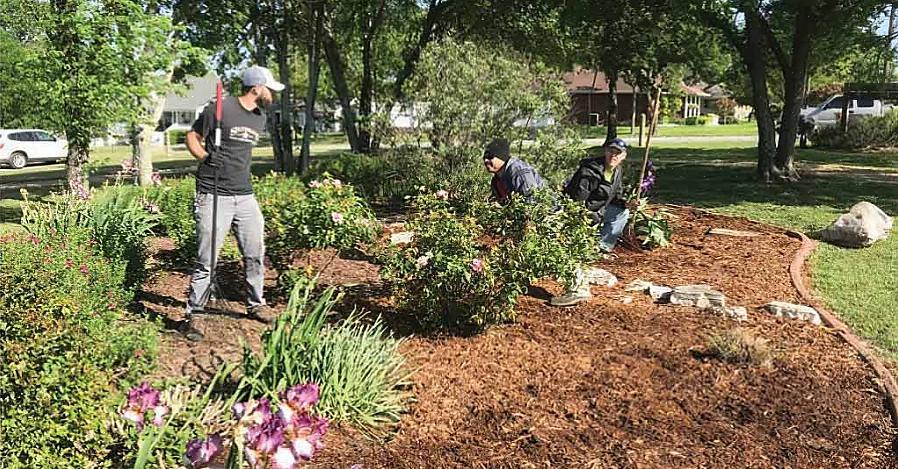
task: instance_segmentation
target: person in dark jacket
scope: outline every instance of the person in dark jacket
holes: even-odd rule
[[[627,144],[621,139],[615,139],[604,146],[604,156],[589,158],[582,160],[578,169],[565,187],[564,192],[573,199],[584,202],[587,208],[592,214],[594,224],[599,226],[599,243],[602,250],[607,253],[613,250],[627,224],[629,212],[624,201],[622,179],[622,164],[627,155]]]
[[[486,169],[494,175],[491,182],[492,198],[501,203],[508,202],[512,194],[516,193],[529,199],[535,190],[545,188],[546,183],[534,168],[521,160],[510,155],[509,142],[504,139],[495,139],[486,147],[483,158]]]

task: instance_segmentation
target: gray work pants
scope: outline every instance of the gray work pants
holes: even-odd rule
[[[264,274],[264,223],[262,213],[254,195],[228,196],[218,195],[215,255],[217,260],[221,247],[228,232],[233,231],[244,262],[246,294],[246,306],[250,308],[266,304],[263,296]],[[191,280],[186,313],[201,311],[205,306],[204,301],[209,298],[207,291],[210,285],[213,198],[212,194],[198,193],[195,198],[194,211],[197,233],[198,251]]]

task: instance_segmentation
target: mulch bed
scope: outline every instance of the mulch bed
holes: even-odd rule
[[[512,468],[543,467],[651,468],[755,467],[760,468],[885,468],[898,466],[892,447],[895,434],[873,374],[850,347],[825,328],[774,318],[756,308],[772,300],[798,302],[798,294],[789,282],[788,265],[801,243],[775,228],[686,209],[676,209],[676,237],[672,247],[654,251],[619,250],[619,257],[599,264],[619,277],[621,284],[612,288],[594,287],[595,299],[571,309],[552,308],[545,300],[561,288],[553,282],[542,282],[521,298],[516,323],[495,327],[475,337],[410,337],[402,347],[414,374],[414,400],[397,433],[387,442],[370,441],[348,428],[334,425],[314,467],[415,468],[471,467]],[[205,316],[199,324],[207,339],[192,345],[173,332],[163,336],[158,376],[186,376],[204,382],[222,361],[240,359],[240,337],[255,348],[264,325],[232,315]],[[704,282],[725,293],[729,304],[749,307],[749,321],[743,324],[692,308],[653,304],[649,296],[624,291],[623,285],[638,278],[669,286]],[[770,366],[731,365],[703,356],[709,336],[738,327],[769,340],[776,353]],[[323,284],[351,284],[349,299],[389,315],[388,301],[376,277],[376,268],[364,260],[334,258],[322,276]],[[180,318],[187,284],[186,273],[161,271],[146,284],[145,309],[170,321]],[[754,231],[760,235],[748,239],[705,234],[710,227]],[[236,265],[226,265],[221,276],[227,291],[238,291],[239,277]],[[313,266],[331,259],[330,253],[313,253]],[[231,301],[225,309],[242,312],[238,302]]]

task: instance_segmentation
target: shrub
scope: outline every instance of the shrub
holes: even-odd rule
[[[393,284],[401,308],[414,313],[419,321],[426,327],[460,330],[482,329],[486,326],[513,319],[513,308],[519,295],[525,286],[526,273],[506,270],[505,265],[519,265],[521,253],[510,244],[496,245],[483,238],[483,231],[474,217],[457,214],[448,200],[430,195],[422,195],[415,199],[415,214],[409,224],[409,229],[415,233],[414,241],[406,248],[394,250],[387,258],[383,271],[385,278]]]
[[[191,178],[184,178],[180,179],[167,179],[161,186],[155,187],[148,192],[148,200],[157,207],[160,213],[161,233],[170,238],[175,244],[179,261],[186,263],[192,262],[197,252],[197,244],[194,213],[195,187],[195,180]]]
[[[326,178],[321,181],[312,181],[307,189],[299,179],[272,174],[255,182],[266,225],[266,249],[273,264],[280,270],[287,270],[293,254],[300,249],[319,248],[333,248],[345,250],[375,239],[379,231],[376,220],[364,200],[355,195],[353,188],[337,179]]]
[[[458,41],[450,38],[431,43],[423,53],[415,75],[407,84],[406,93],[411,103],[427,103],[414,105],[418,120],[415,131],[424,136],[418,140],[429,141],[437,154],[448,166],[450,175],[459,167],[479,159],[485,145],[490,139],[501,136],[513,141],[526,137],[530,131],[528,126],[514,124],[542,118],[560,120],[568,110],[569,99],[560,80],[543,67],[507,48],[492,45]]]
[[[880,117],[856,118],[849,120],[849,127],[847,132],[842,132],[840,125],[829,125],[818,129],[811,137],[814,144],[821,147],[851,149],[878,148],[886,148],[898,146],[898,110],[892,110]]]
[[[379,318],[372,323],[363,322],[362,317],[354,314],[336,326],[324,324],[339,298],[333,289],[325,290],[318,298],[313,298],[314,282],[307,281],[298,283],[292,292],[286,311],[280,315],[272,329],[263,333],[261,354],[256,355],[247,347],[244,352],[243,377],[237,388],[235,399],[273,396],[293,382],[315,382],[320,386],[321,399],[317,407],[322,414],[335,421],[345,421],[371,434],[381,434],[397,423],[405,407],[404,401],[408,375],[404,368],[404,359],[398,352],[401,341],[389,337],[383,324]]]
[[[739,328],[714,335],[709,339],[707,355],[711,356],[726,362],[737,364],[764,365],[769,364],[773,357],[773,353],[766,339],[754,337],[750,332]]]
[[[135,288],[141,285],[146,276],[146,241],[159,221],[159,216],[146,208],[141,200],[133,197],[133,194],[118,187],[111,187],[96,194],[90,203],[90,225],[93,238],[97,244],[97,249],[109,260],[125,263],[125,287]]]
[[[632,215],[634,226],[634,230],[638,238],[640,238],[643,245],[650,248],[665,247],[670,245],[670,241],[673,234],[673,229],[669,223],[670,213],[662,208],[650,209],[647,198],[642,198]]]
[[[326,173],[351,184],[359,196],[367,200],[394,203],[400,203],[408,196],[412,196],[418,193],[420,186],[435,190],[444,179],[437,167],[438,162],[428,150],[412,147],[401,147],[387,150],[374,154],[362,155],[349,153],[326,159],[315,159],[312,170],[321,180]]]
[[[170,146],[178,145],[182,145],[186,143],[186,138],[188,131],[184,130],[175,130],[167,132],[169,142],[168,142]]]
[[[511,202],[503,206],[496,204],[486,204],[481,210],[478,219],[490,235],[503,237],[513,244],[519,255],[506,259],[504,269],[509,272],[519,272],[527,283],[540,278],[551,278],[560,280],[569,286],[574,286],[576,268],[594,259],[598,252],[596,229],[591,222],[591,218],[583,205],[567,197],[558,196],[547,190],[534,193],[529,202],[517,195],[513,196]]]
[[[144,322],[121,323],[121,308],[130,298],[122,288],[125,278],[125,266],[113,264],[86,248],[87,231],[69,228],[66,236],[39,238],[33,235],[6,235],[0,243],[0,368],[0,451],[8,468],[52,467],[57,468],[97,467],[97,461],[102,461],[113,438],[103,424],[114,408],[115,382],[117,375],[129,380],[148,369],[155,351],[155,334]]]

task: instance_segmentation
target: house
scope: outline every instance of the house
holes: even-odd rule
[[[572,103],[571,118],[575,123],[586,125],[602,125],[606,119],[609,103],[609,82],[603,72],[585,69],[579,69],[564,74],[563,79]],[[629,122],[641,113],[649,113],[649,98],[647,93],[633,87],[622,79],[616,81],[617,113],[619,123]],[[704,100],[711,96],[698,86],[690,86],[680,82],[679,88],[682,95],[682,106],[676,116],[683,118],[701,115]]]
[[[186,80],[186,90],[181,94],[170,92],[166,95],[163,112],[156,130],[160,132],[179,129],[184,130],[188,129],[200,115],[207,104],[215,98],[216,85],[219,78],[213,71],[202,77],[189,76]]]
[[[702,103],[702,114],[714,113],[719,115],[723,115],[717,104],[723,99],[734,99],[732,94],[721,84],[706,86],[703,90],[710,95],[704,99]],[[738,121],[742,121],[746,120],[753,109],[751,106],[743,105],[737,103],[735,107],[732,111],[733,117]]]

